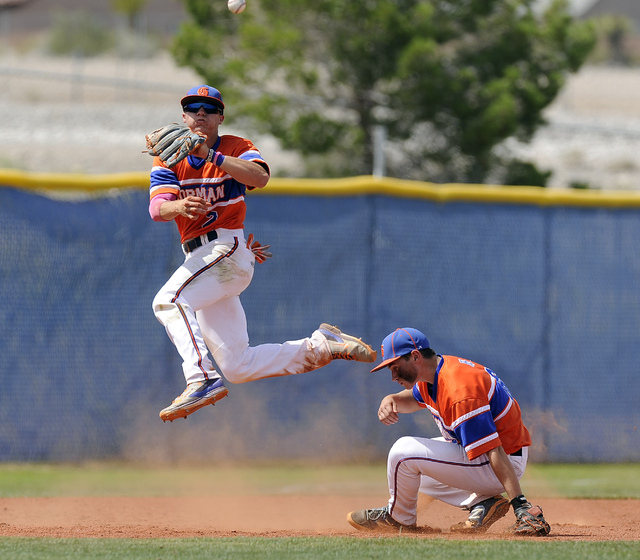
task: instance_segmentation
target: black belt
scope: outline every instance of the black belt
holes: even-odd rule
[[[206,242],[203,242],[202,237],[206,237],[209,242],[214,240],[218,238],[218,233],[214,230],[212,230],[201,236],[192,239],[182,244],[183,249],[187,254],[202,246]]]
[[[510,456],[518,456],[518,457],[522,456],[522,448],[520,448],[520,449],[510,454]]]

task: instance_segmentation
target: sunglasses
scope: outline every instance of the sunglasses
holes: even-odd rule
[[[205,103],[193,103],[195,104],[190,104],[183,107],[183,111],[186,113],[197,113],[201,108],[208,114],[222,114],[222,110],[219,106],[211,104]]]

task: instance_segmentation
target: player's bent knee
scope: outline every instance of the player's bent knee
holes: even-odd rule
[[[155,315],[156,315],[163,310],[164,304],[157,300],[155,298],[152,304],[152,309]]]
[[[421,448],[414,437],[408,436],[403,436],[396,441],[392,446],[389,452],[389,462],[393,463],[397,463],[407,457],[412,457],[421,454]]]
[[[241,376],[236,373],[233,369],[223,367],[221,364],[218,364],[224,376],[225,380],[233,384],[239,384],[244,382]]]
[[[155,316],[161,323],[165,324],[170,314],[175,314],[177,311],[177,306],[173,304],[159,303],[158,305],[154,304],[152,308]]]
[[[162,291],[155,295],[152,303],[152,307],[154,314],[158,315],[157,314],[165,310],[168,310],[169,306],[175,306],[171,302],[171,298],[166,296],[168,295]]]
[[[234,384],[240,384],[249,381],[246,374],[238,367],[239,361],[235,357],[233,353],[226,351],[228,352],[218,352],[214,353],[214,358],[223,373],[226,380]]]

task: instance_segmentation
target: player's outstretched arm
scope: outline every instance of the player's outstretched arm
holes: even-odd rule
[[[508,529],[515,534],[543,536],[549,534],[551,529],[544,517],[542,509],[538,506],[533,506],[522,493],[519,481],[511,463],[503,448],[500,446],[487,452],[492,469],[502,484],[507,493],[516,518],[516,523]]]
[[[209,148],[206,144],[202,144],[194,149],[192,153],[198,157],[209,161],[233,177],[233,178],[249,187],[262,188],[268,183],[270,176],[265,167],[254,161],[249,161],[227,155],[224,155]]]
[[[258,188],[262,188],[266,186],[270,177],[268,173],[264,167],[258,163],[229,156],[225,156],[224,160],[219,166],[222,170],[226,172],[239,182],[251,187]]]

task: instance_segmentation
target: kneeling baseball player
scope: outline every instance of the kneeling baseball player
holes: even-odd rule
[[[522,421],[520,407],[505,385],[493,371],[475,362],[454,356],[435,354],[424,333],[412,328],[399,328],[387,336],[382,343],[382,362],[372,372],[389,367],[393,380],[405,387],[403,391],[383,397],[378,412],[379,420],[386,425],[396,424],[399,413],[412,413],[425,408],[429,410],[442,434],[441,438],[402,437],[392,447],[388,456],[387,470],[390,499],[386,507],[351,512],[346,519],[358,530],[380,531],[421,530],[416,527],[418,496],[420,492],[470,512],[466,520],[452,527],[450,531],[483,532],[506,514],[511,504],[515,515],[515,522],[509,531],[519,535],[547,535],[551,531],[540,506],[532,506],[523,495],[519,481],[525,471],[531,438]]]

